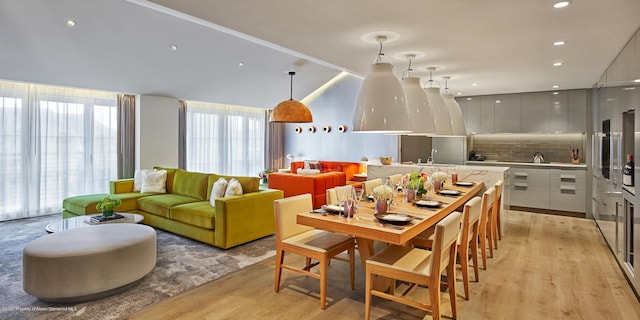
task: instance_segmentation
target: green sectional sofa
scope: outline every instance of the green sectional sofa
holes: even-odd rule
[[[225,249],[273,234],[275,230],[273,207],[274,200],[283,198],[282,190],[260,189],[258,177],[235,177],[187,171],[181,169],[161,168],[167,170],[166,187],[167,193],[146,193],[134,192],[134,179],[124,179],[110,182],[110,193],[122,200],[122,205],[115,208],[117,212],[137,213],[143,215],[145,224]],[[95,194],[68,198],[63,201],[63,218],[98,213],[95,206],[106,194]],[[229,196],[215,199],[215,207],[212,207],[209,201],[213,184],[221,177],[228,179],[235,178],[239,181],[243,191],[243,195]]]

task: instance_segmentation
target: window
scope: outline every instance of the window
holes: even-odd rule
[[[266,122],[264,109],[195,102],[188,101],[186,111],[186,170],[232,175],[256,176],[264,168],[264,147]]]
[[[117,178],[116,94],[5,82],[0,82],[0,147],[4,150],[0,156],[0,221],[25,217],[61,212],[63,199],[70,196],[94,193],[109,193],[109,180]]]

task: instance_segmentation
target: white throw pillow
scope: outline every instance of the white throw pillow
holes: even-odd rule
[[[148,170],[142,174],[142,179],[141,192],[144,193],[148,192],[157,193],[166,193],[166,184],[167,170]]]
[[[143,176],[145,172],[149,171],[153,171],[152,170],[144,169],[136,169],[134,175],[134,182],[133,191],[135,192],[139,192],[141,191],[142,181]]]
[[[227,188],[228,183],[226,179],[221,177],[213,184],[211,193],[210,198],[210,205],[215,208],[215,200],[219,198],[221,198],[225,196],[225,192]]]
[[[241,195],[243,194],[243,190],[241,185],[237,179],[233,178],[229,181],[229,182],[225,192],[225,196]]]

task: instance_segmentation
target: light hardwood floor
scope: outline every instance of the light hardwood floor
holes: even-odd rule
[[[458,319],[640,319],[640,305],[592,220],[515,211],[511,211],[506,220],[505,234],[493,258],[488,260],[488,270],[480,270],[480,281],[476,283],[471,273],[470,300],[461,299],[462,285],[459,271],[457,285]],[[142,310],[127,319],[364,319],[364,275],[361,265],[357,263],[355,291],[349,288],[348,266],[340,261],[333,261],[330,267],[327,297],[329,304],[324,311],[318,307],[318,281],[284,271],[280,293],[273,292],[274,260],[270,259],[253,266]],[[372,304],[372,319],[431,319],[431,314],[374,297]],[[448,295],[442,296],[444,314],[451,315]],[[427,299],[426,290],[416,290],[416,297]]]

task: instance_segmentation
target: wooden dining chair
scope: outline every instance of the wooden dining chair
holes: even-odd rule
[[[378,179],[368,180],[363,182],[363,186],[365,194],[366,195],[368,196],[373,194],[373,189],[378,186],[382,184],[382,179],[380,178],[376,178]]]
[[[489,240],[489,244],[488,246],[490,254],[490,257],[493,257],[493,251],[491,243],[491,236],[492,234],[489,220],[490,221],[492,218],[493,205],[495,198],[495,187],[491,187],[483,193],[482,199],[480,220],[479,221],[478,234],[479,248],[482,256],[483,268],[487,271],[487,240]]]
[[[352,191],[353,187],[349,185],[345,185],[347,186],[339,186],[332,188],[326,190],[326,203],[329,204],[337,204],[339,203],[338,199],[343,199],[344,197],[345,192],[349,195]]]
[[[496,190],[495,198],[494,203],[494,211],[492,223],[493,232],[495,245],[495,249],[499,248],[498,247],[498,240],[501,240],[502,233],[501,228],[501,219],[502,195],[504,180],[498,180],[494,186]]]
[[[326,288],[329,260],[334,259],[349,262],[350,268],[351,289],[354,289],[354,271],[355,267],[354,258],[354,247],[355,241],[352,236],[315,229],[311,227],[302,225],[296,223],[296,214],[304,212],[309,212],[313,209],[310,193],[281,199],[274,200],[274,212],[276,228],[276,257],[275,280],[275,293],[279,292],[282,270],[285,269],[318,279],[320,283],[320,307],[325,310],[326,302]],[[285,252],[306,256],[306,265],[301,268],[284,264]],[[344,251],[348,251],[349,259],[335,257]],[[316,264],[320,266],[319,274],[310,271]]]
[[[387,177],[389,186],[394,187],[398,185],[401,181],[403,175],[401,174],[395,174]]]
[[[461,212],[453,212],[436,224],[433,251],[405,246],[390,245],[366,261],[366,279],[365,319],[369,320],[372,295],[408,305],[423,310],[431,312],[433,319],[440,319],[440,294],[441,276],[445,269],[453,318],[457,316],[455,293],[455,272],[456,244],[460,228],[460,224],[462,216]],[[415,289],[417,284],[429,287],[430,302],[422,302],[412,299],[408,295]],[[372,285],[375,276],[380,276],[392,279],[392,291],[388,293],[374,289]],[[395,294],[395,280],[401,280],[412,284],[409,289],[399,295]]]
[[[469,300],[469,254],[473,263],[474,274],[476,282],[479,282],[478,250],[478,242],[473,240],[478,238],[478,232],[479,220],[481,213],[481,197],[476,196],[470,200],[465,204],[462,216],[461,231],[457,243],[457,255],[462,275],[464,288],[464,299]],[[427,237],[421,234],[414,238],[411,242],[414,246],[422,248],[431,249],[433,246],[434,235],[431,234]]]

